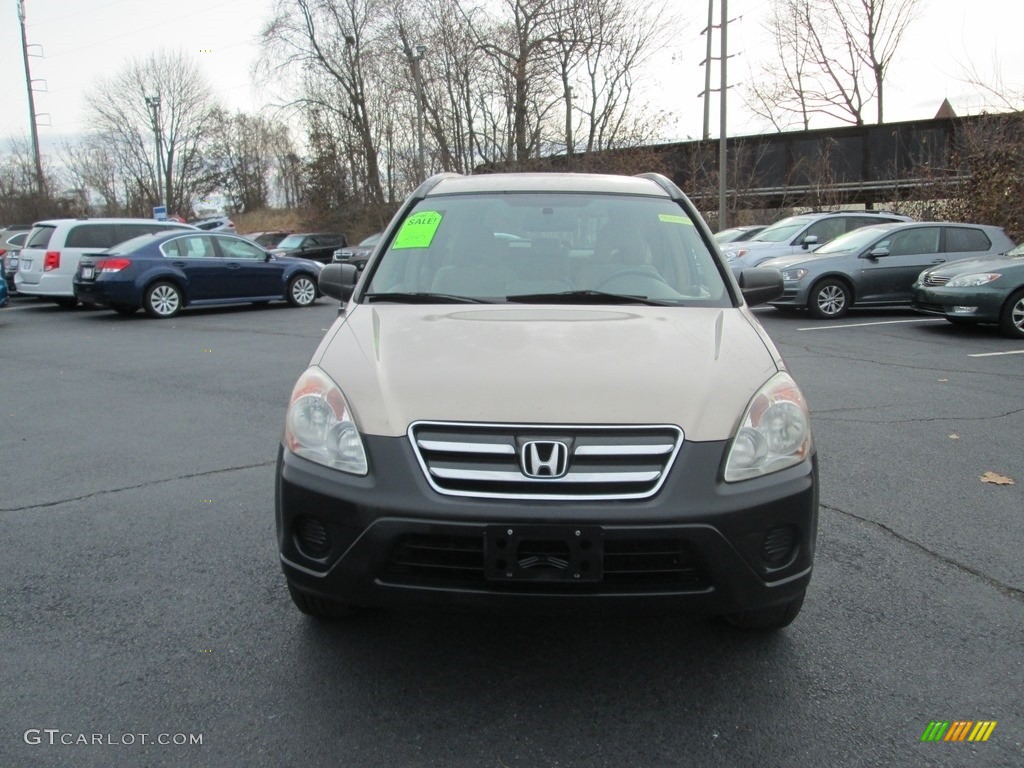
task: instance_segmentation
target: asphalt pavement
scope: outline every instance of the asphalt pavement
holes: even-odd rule
[[[822,506],[815,572],[802,613],[792,626],[771,636],[743,633],[701,616],[369,612],[344,623],[323,626],[297,612],[288,597],[277,560],[273,518],[273,464],[291,386],[337,313],[329,299],[308,310],[279,307],[191,311],[167,322],[84,309],[69,311],[17,297],[0,315],[0,402],[3,479],[0,483],[0,766],[265,766],[533,768],[579,766],[1021,766],[1024,755],[1024,346],[986,329],[960,328],[902,311],[853,313],[838,324],[758,309],[808,399],[821,466]],[[997,722],[986,742],[921,742],[932,721]],[[1014,486],[982,481],[981,477],[1014,479]]]

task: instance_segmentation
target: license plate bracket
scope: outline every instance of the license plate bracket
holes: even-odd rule
[[[518,581],[543,582],[594,582],[603,579],[603,530],[598,526],[574,525],[509,525],[488,525],[485,530],[484,560],[486,578],[493,581],[514,582]]]

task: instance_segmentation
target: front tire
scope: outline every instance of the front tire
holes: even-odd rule
[[[1020,289],[1009,297],[1000,314],[1000,329],[1004,335],[1014,338],[1024,338],[1024,289]]]
[[[183,296],[177,286],[170,282],[162,281],[154,284],[147,289],[144,300],[144,309],[150,317],[161,319],[169,319],[178,314],[183,303]]]
[[[830,278],[821,281],[813,286],[808,301],[808,309],[812,317],[819,319],[838,319],[845,316],[852,301],[852,294],[848,286],[842,281]]]
[[[316,293],[317,289],[315,280],[308,275],[304,274],[299,274],[292,278],[288,284],[287,295],[287,300],[290,305],[296,307],[307,307],[312,305],[316,301],[317,295]]]

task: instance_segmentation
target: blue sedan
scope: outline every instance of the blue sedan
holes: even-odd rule
[[[83,256],[73,282],[75,295],[82,303],[108,306],[121,314],[129,315],[141,308],[153,318],[171,318],[186,306],[203,306],[284,300],[296,307],[312,306],[318,296],[317,280],[323,265],[304,259],[274,255],[242,237],[229,234],[176,230],[131,239],[104,252]]]

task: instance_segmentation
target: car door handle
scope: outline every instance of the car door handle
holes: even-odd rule
[[[236,263],[228,263],[227,266],[228,269],[238,269],[240,268],[240,264]]]
[[[946,259],[942,258],[941,258],[933,260],[929,263],[934,264],[938,264],[945,263]]]
[[[171,264],[176,267],[183,268],[187,265],[188,261],[175,261]]]

